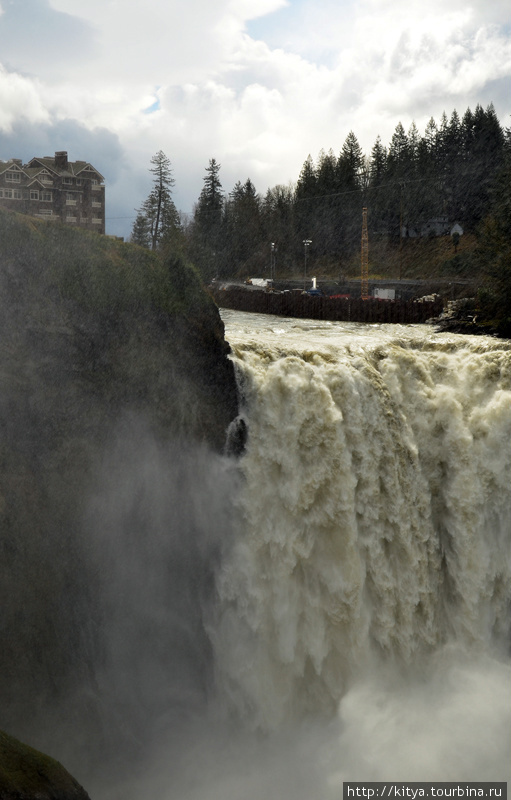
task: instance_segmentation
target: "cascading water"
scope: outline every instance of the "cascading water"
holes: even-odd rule
[[[341,708],[337,769],[345,779],[502,780],[510,715],[508,647],[511,582],[509,555],[511,520],[511,344],[484,338],[436,335],[426,327],[369,326],[306,322],[224,312],[226,335],[232,347],[248,431],[247,448],[239,463],[243,479],[237,502],[241,530],[224,557],[216,582],[218,601],[209,627],[220,694],[250,724],[269,732]],[[347,766],[359,763],[361,771],[347,775]]]
[[[503,781],[510,777],[511,667],[509,659],[511,498],[511,342],[433,333],[427,326],[374,326],[294,320],[224,311],[223,315],[237,373],[243,411],[223,457],[187,441],[158,442],[142,419],[121,420],[105,452],[83,526],[83,557],[90,583],[90,622],[82,638],[88,650],[74,654],[79,670],[59,704],[50,701],[19,734],[66,765],[95,800],[140,800],[149,796],[181,800],[340,800],[343,781]],[[51,551],[59,556],[58,530]]]

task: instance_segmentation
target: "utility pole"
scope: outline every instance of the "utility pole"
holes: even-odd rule
[[[305,239],[304,241],[303,239],[304,249],[304,292],[306,289],[307,263],[308,249],[313,240],[308,239]]]
[[[399,280],[403,279],[402,278],[402,261],[403,239],[403,184],[401,181],[400,186],[400,232],[399,255]]]
[[[367,217],[367,209],[365,206],[362,210],[362,225],[361,248],[361,299],[368,299],[369,295],[368,290],[368,240]]]

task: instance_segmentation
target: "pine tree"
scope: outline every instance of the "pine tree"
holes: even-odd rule
[[[244,184],[238,181],[229,195],[229,199],[225,206],[224,228],[225,232],[225,266],[228,274],[233,275],[250,271],[264,266],[262,221],[261,223],[261,200],[252,181],[248,178]]]
[[[317,212],[317,204],[314,198],[318,195],[318,183],[317,172],[311,155],[309,154],[301,169],[298,179],[295,192],[295,213],[294,217],[296,229],[296,233],[297,241],[306,238],[311,238],[316,235],[314,229]]]
[[[204,179],[204,185],[200,195],[195,214],[195,218],[204,231],[213,234],[220,227],[221,223],[224,198],[222,187],[219,176],[220,166],[213,157],[209,162]]]
[[[371,151],[369,174],[370,172],[370,184],[371,188],[376,188],[384,182],[386,172],[387,154],[387,150],[381,141],[381,137],[378,135],[375,143]]]
[[[429,153],[432,163],[434,159],[436,154],[436,150],[438,133],[438,129],[435,121],[433,117],[431,117],[428,122],[426,126],[424,138],[426,145],[426,151]]]
[[[342,147],[337,165],[337,169],[339,185],[341,191],[348,190],[356,190],[361,188],[361,175],[364,162],[364,157],[362,149],[353,131],[350,131]]]
[[[297,182],[296,191],[296,198],[299,199],[309,198],[317,194],[317,178],[316,171],[313,160],[310,153],[303,165]]]
[[[339,194],[340,188],[338,178],[337,159],[331,148],[328,152],[321,150],[318,159],[316,188],[317,192],[317,199],[308,205],[309,214],[312,212],[312,228],[309,221],[308,233],[305,233],[305,238],[311,238],[315,243],[314,248],[316,253],[330,254],[337,249],[338,244],[337,239],[339,228],[338,220],[341,201]]]
[[[412,121],[407,135],[408,149],[408,155],[413,172],[416,173],[419,153],[420,141],[421,138],[417,127],[415,121]]]
[[[405,176],[408,172],[410,161],[410,155],[408,139],[401,121],[397,125],[391,140],[388,154],[387,165],[388,172],[392,178],[400,178]]]
[[[511,338],[511,155],[507,154],[500,170],[493,181],[490,192],[491,202],[488,213],[478,228],[478,245],[476,253],[476,259],[481,270],[486,278],[486,285],[479,298],[480,316],[494,324],[501,335]]]
[[[466,113],[464,120],[470,121],[470,128],[465,129],[464,166],[464,178],[462,186],[463,206],[463,220],[468,228],[474,230],[484,215],[488,203],[491,185],[503,163],[505,150],[505,136],[492,104],[485,111],[479,103],[473,114]]]
[[[149,223],[147,218],[143,212],[139,211],[133,225],[130,240],[133,243],[146,248],[150,248],[151,244],[151,236]]]
[[[273,253],[275,259],[275,246],[278,251],[278,267],[291,267],[295,262],[295,249],[299,240],[295,233],[294,210],[295,189],[291,184],[286,186],[279,185],[267,190],[262,206],[263,237],[266,248],[273,243],[274,247]]]
[[[153,176],[153,187],[149,195],[138,212],[132,231],[131,239],[135,242],[150,247],[154,250],[171,241],[175,242],[182,232],[179,214],[172,199],[172,188],[175,182],[172,175],[171,162],[161,149],[151,159],[150,171]]]
[[[224,196],[219,175],[221,165],[213,158],[209,162],[204,179],[204,185],[201,191],[194,213],[193,223],[191,227],[191,241],[190,245],[192,257],[206,281],[217,275],[222,275],[225,271],[225,262],[224,253],[225,249],[223,217],[224,207]]]

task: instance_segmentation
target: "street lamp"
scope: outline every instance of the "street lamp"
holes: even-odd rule
[[[304,241],[303,239],[304,249],[304,292],[306,288],[307,263],[308,249],[313,240],[308,239],[305,239]]]
[[[275,277],[276,255],[277,249],[277,245],[273,242],[271,242],[270,267],[270,277],[273,283]]]

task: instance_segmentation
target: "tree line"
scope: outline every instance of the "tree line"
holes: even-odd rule
[[[171,162],[161,150],[152,159],[153,188],[137,214],[131,236],[133,242],[154,249],[170,246],[180,249],[197,267],[206,282],[214,278],[245,277],[250,274],[268,274],[273,258],[281,270],[291,271],[303,261],[304,242],[310,240],[316,265],[327,270],[338,266],[360,249],[362,207],[368,207],[369,236],[395,242],[405,237],[426,235],[433,222],[449,224],[459,223],[465,232],[475,232],[494,204],[501,174],[510,157],[511,131],[503,128],[491,103],[485,110],[479,104],[473,112],[469,107],[461,118],[455,109],[449,117],[444,113],[438,123],[431,117],[422,135],[413,122],[407,132],[399,121],[388,145],[384,145],[378,135],[369,155],[364,154],[355,134],[351,130],[337,155],[333,150],[322,150],[315,161],[308,155],[294,185],[277,185],[260,196],[250,178],[238,182],[227,195],[223,189],[220,177],[220,164],[212,158],[205,171],[204,184],[190,220],[183,222],[172,199],[173,179]]]

